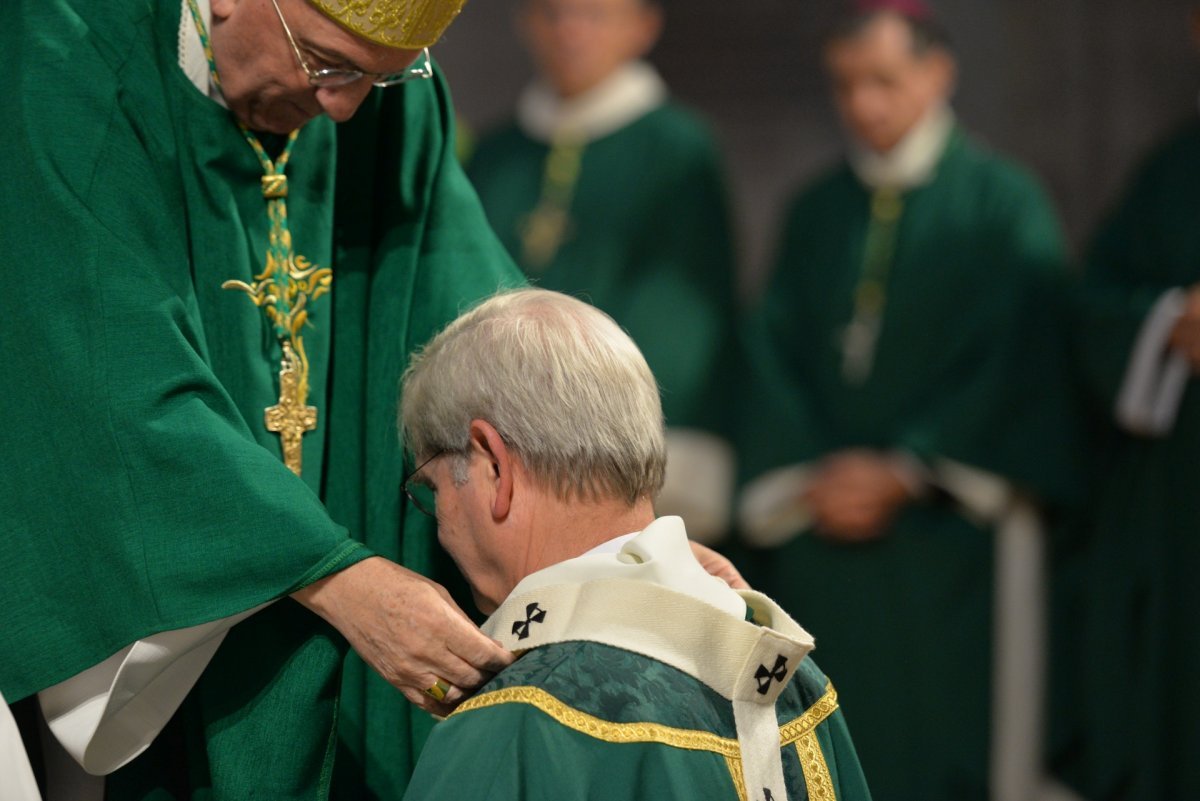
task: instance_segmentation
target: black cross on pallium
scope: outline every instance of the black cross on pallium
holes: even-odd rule
[[[766,666],[760,664],[754,676],[758,683],[758,693],[765,695],[768,691],[773,680],[782,682],[786,675],[787,660],[784,656],[778,655],[773,669],[768,670]]]
[[[769,788],[763,788],[764,796],[764,801],[774,801],[774,797]]]
[[[526,619],[513,622],[512,633],[516,635],[519,640],[526,639],[530,634],[531,623],[542,623],[546,615],[546,611],[541,609],[536,601],[527,605],[526,610]]]

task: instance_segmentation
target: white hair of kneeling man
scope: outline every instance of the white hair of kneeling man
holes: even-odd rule
[[[608,315],[576,298],[547,290],[527,288],[499,293],[455,320],[415,355],[403,379],[400,422],[406,444],[419,462],[437,453],[464,454],[469,450],[469,427],[472,419],[484,419],[493,425],[535,478],[562,499],[622,498],[630,503],[657,495],[663,484],[666,459],[663,419],[657,384],[638,347]]]

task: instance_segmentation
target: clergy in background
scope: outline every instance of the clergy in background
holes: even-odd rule
[[[1200,671],[1200,636],[1195,621],[1200,602],[1196,574],[1200,567],[1200,384],[1200,125],[1193,107],[1186,121],[1148,156],[1117,206],[1098,229],[1089,249],[1079,300],[1078,346],[1094,411],[1108,434],[1091,528],[1092,565],[1084,598],[1088,615],[1076,702],[1082,710],[1083,759],[1078,772],[1088,798],[1138,800],[1200,798],[1200,766],[1193,756],[1200,751],[1200,691],[1195,678]],[[1116,720],[1107,701],[1136,687],[1138,701]],[[1200,8],[1193,4],[1191,30],[1200,46]]]
[[[1069,405],[1062,382],[1062,340],[1056,328],[1065,257],[1059,225],[1045,193],[1031,174],[967,134],[950,107],[956,64],[943,30],[920,0],[857,3],[832,33],[824,53],[834,99],[849,136],[848,155],[800,191],[787,213],[773,276],[748,325],[749,374],[739,388],[744,396],[739,453],[746,483],[738,519],[749,541],[770,549],[748,579],[821,636],[823,662],[838,679],[866,774],[878,798],[906,801],[1031,798],[1038,773],[1041,531],[1034,501],[1060,500],[1070,489]]]
[[[521,94],[514,121],[482,137],[468,168],[489,219],[504,245],[535,284],[586,298],[614,317],[638,342],[662,386],[671,458],[659,510],[686,513],[696,537],[715,537],[726,531],[733,478],[730,448],[718,434],[725,419],[721,374],[734,303],[734,262],[727,194],[717,147],[706,125],[671,98],[657,71],[643,59],[660,34],[663,12],[656,0],[520,0],[519,26],[539,75]]]
[[[870,798],[832,686],[809,657],[814,640],[771,600],[753,591],[737,591],[705,571],[692,555],[683,519],[655,516],[652,502],[663,481],[666,455],[662,413],[655,379],[637,347],[610,317],[577,299],[538,288],[497,295],[455,321],[416,357],[405,378],[401,423],[421,469],[407,486],[437,519],[439,540],[464,573],[480,611],[491,614],[482,629],[520,656],[434,730],[418,764],[406,800],[503,799],[530,801],[557,799],[717,799],[866,801]]]
[[[435,568],[432,525],[400,503],[397,490],[405,471],[394,419],[395,391],[410,350],[455,316],[463,303],[522,280],[489,228],[452,150],[451,102],[427,52],[461,8],[461,0],[344,3],[339,0],[6,0],[0,6],[0,46],[9,79],[0,107],[9,134],[0,157],[1,366],[0,399],[0,544],[11,564],[0,590],[0,693],[31,716],[35,693],[57,741],[91,774],[110,774],[106,798],[322,798],[328,794],[335,755],[346,798],[399,797],[430,717],[402,696],[441,713],[508,660],[506,652],[478,631],[439,586],[423,576]],[[78,801],[105,790],[94,783],[67,796]],[[382,676],[346,654],[346,638]]]

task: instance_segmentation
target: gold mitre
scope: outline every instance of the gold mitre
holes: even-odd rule
[[[309,0],[309,2],[335,21],[355,34],[376,43],[399,49],[414,50],[433,45],[461,10],[467,0]]]

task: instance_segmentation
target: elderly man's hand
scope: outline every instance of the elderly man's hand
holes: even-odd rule
[[[805,497],[813,512],[818,534],[843,542],[861,542],[881,537],[897,512],[913,498],[911,487],[917,482],[902,474],[903,465],[883,454],[867,450],[855,449],[836,453],[824,460],[818,473],[807,490]]]
[[[440,585],[381,557],[371,557],[292,594],[293,598],[334,625],[369,665],[404,694],[409,701],[435,714],[446,715],[465,697],[514,660],[512,654],[478,630]],[[446,696],[440,703],[424,692],[440,679],[451,686]]]

